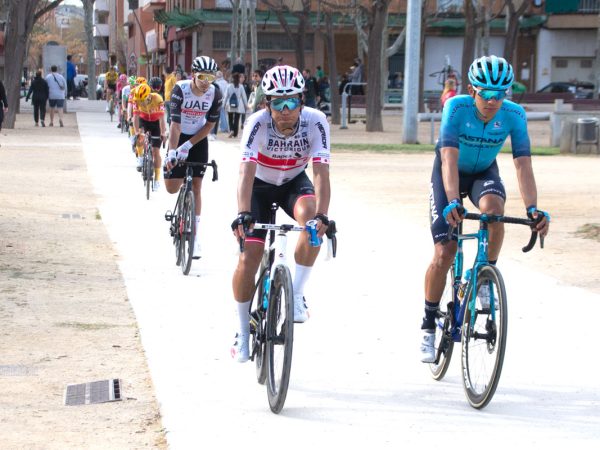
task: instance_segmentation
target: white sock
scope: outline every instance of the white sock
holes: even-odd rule
[[[295,273],[293,283],[293,289],[294,295],[304,295],[304,289],[305,285],[309,278],[310,274],[312,270],[312,266],[304,266],[296,263]]]
[[[235,301],[237,308],[237,313],[239,321],[239,335],[249,335],[249,311],[251,300],[243,302],[239,302]]]

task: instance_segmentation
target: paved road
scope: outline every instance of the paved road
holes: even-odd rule
[[[311,314],[310,322],[296,327],[291,384],[284,410],[277,416],[269,411],[265,388],[256,383],[253,364],[238,365],[229,359],[235,321],[230,279],[237,258],[236,245],[227,227],[236,213],[237,147],[231,140],[211,142],[211,158],[218,160],[220,180],[216,183],[205,180],[202,228],[203,259],[193,264],[190,276],[184,277],[174,263],[174,253],[163,216],[176,199],[162,190],[146,202],[140,176],[134,170],[134,159],[123,136],[100,113],[80,112],[77,116],[91,178],[99,200],[99,210],[120,255],[120,266],[137,319],[171,448],[241,448],[250,445],[271,448],[277,443],[292,448],[354,447],[391,448],[439,445],[444,437],[494,448],[510,446],[541,448],[549,444],[596,449],[600,438],[600,395],[595,352],[594,313],[600,297],[579,289],[567,287],[504,258],[502,266],[511,304],[509,320],[508,349],[500,386],[491,404],[481,412],[468,407],[461,385],[459,358],[455,358],[444,382],[433,382],[426,366],[418,362],[419,325],[422,312],[422,278],[431,250],[429,231],[403,217],[398,204],[384,208],[356,202],[348,179],[334,185],[331,214],[339,223],[340,256],[333,262],[319,261],[307,292]],[[392,230],[361,225],[376,217]]]

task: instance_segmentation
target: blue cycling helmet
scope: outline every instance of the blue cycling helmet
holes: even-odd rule
[[[507,90],[512,86],[514,79],[514,73],[511,65],[503,58],[493,55],[477,58],[470,66],[468,74],[469,82],[475,87],[494,90]]]

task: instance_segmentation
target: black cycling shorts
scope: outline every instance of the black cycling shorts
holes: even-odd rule
[[[188,156],[187,161],[206,163],[208,162],[208,142],[207,138],[204,138],[190,149]],[[164,171],[164,179],[181,179],[185,177],[186,169],[185,165],[178,165],[170,171]],[[198,178],[202,178],[206,171],[206,166],[196,166],[192,167],[193,171],[193,177]],[[178,145],[179,146],[194,136],[181,133],[179,138]]]
[[[476,174],[467,174],[459,173],[459,186],[461,198],[468,196],[473,204],[478,208],[480,199],[485,195],[493,194],[499,196],[504,200],[506,199],[506,194],[504,186],[499,174],[498,163],[494,160],[491,166],[484,171]],[[442,215],[444,208],[448,205],[448,201],[444,187],[442,176],[442,170],[441,157],[436,153],[431,179],[430,190],[430,217],[431,231],[434,243],[439,242],[446,238],[449,226]]]
[[[114,91],[116,91],[116,84],[107,83],[107,89]]]
[[[252,191],[251,204],[252,214],[255,220],[259,223],[269,223],[271,216],[271,205],[276,202],[286,213],[289,217],[294,218],[294,208],[298,199],[302,197],[315,195],[314,187],[307,175],[304,171],[286,184],[279,186],[267,183],[255,177]],[[258,241],[264,243],[266,238],[267,230],[256,230],[247,234],[247,241]]]
[[[150,132],[152,145],[153,148],[160,148],[161,142],[162,144],[161,138],[160,121],[147,121],[139,117],[139,124],[140,128],[144,130],[144,132]]]

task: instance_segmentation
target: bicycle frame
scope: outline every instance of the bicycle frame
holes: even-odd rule
[[[479,229],[476,233],[462,234],[462,223],[456,228],[457,250],[453,266],[453,276],[452,297],[454,302],[452,328],[452,337],[455,342],[460,342],[462,325],[467,306],[472,313],[470,317],[472,327],[476,317],[475,313],[477,293],[476,289],[478,273],[481,267],[489,264],[488,254],[489,238],[488,225],[492,222],[497,222],[521,224],[530,226],[534,225],[536,221],[502,216],[498,216],[483,214],[466,214],[464,219],[479,220]],[[463,249],[464,240],[477,240],[477,253],[472,268],[466,271],[465,275],[464,296],[469,295],[468,300],[460,299],[458,295],[462,283],[464,258]],[[533,231],[530,241],[522,250],[526,252],[532,249],[537,238],[537,233]],[[490,308],[493,321],[496,317],[495,308]],[[493,304],[493,297],[489,302]],[[447,234],[451,237],[452,231]],[[543,239],[541,243],[543,248]]]

